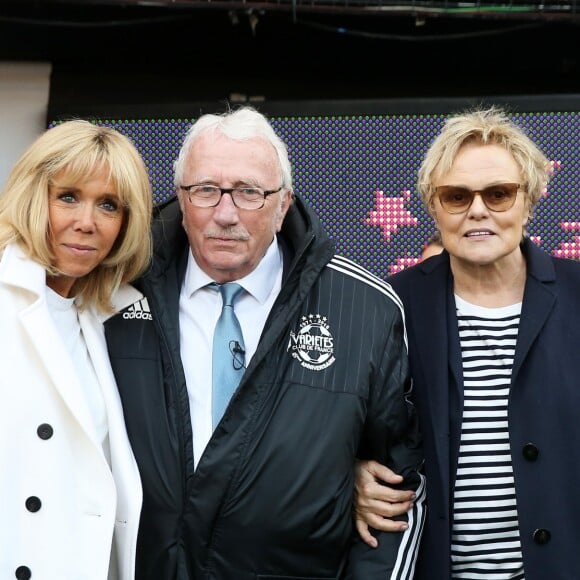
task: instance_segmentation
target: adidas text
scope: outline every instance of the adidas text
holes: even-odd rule
[[[123,319],[131,319],[152,320],[152,317],[148,303],[147,298],[144,298],[129,307],[127,311],[123,315]]]

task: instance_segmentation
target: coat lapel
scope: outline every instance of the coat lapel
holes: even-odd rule
[[[527,275],[525,290],[512,373],[512,385],[516,383],[516,378],[527,355],[546,322],[556,302],[556,296],[553,289],[555,278],[555,270],[550,257],[541,250],[537,248],[530,242],[526,240],[522,248],[526,257]]]
[[[79,314],[80,323],[87,347],[101,390],[105,404],[107,416],[111,467],[117,483],[118,500],[117,511],[118,519],[124,520],[129,506],[139,505],[141,500],[141,489],[139,476],[136,463],[133,457],[126,431],[120,397],[110,364],[103,327],[96,314],[88,309]],[[129,294],[131,301],[135,296],[133,289]],[[137,292],[137,299],[142,295]]]
[[[45,297],[41,296],[19,314],[23,327],[26,331],[30,342],[44,366],[50,381],[76,420],[85,431],[91,440],[96,443],[96,436],[93,428],[93,424],[74,365],[64,346],[46,306]]]
[[[18,313],[23,327],[28,336],[30,346],[42,362],[47,378],[91,441],[101,449],[101,443],[97,439],[91,415],[73,361],[67,352],[48,309],[46,302],[46,272],[41,266],[30,260],[17,245],[12,244],[5,249],[0,264],[0,283],[17,287],[20,291],[22,307]],[[107,373],[109,369],[106,346],[99,332],[100,322],[96,316],[87,310],[79,315],[84,336],[104,395],[115,384]],[[115,300],[126,305],[142,297],[141,293],[128,286],[123,286]]]
[[[109,426],[118,418],[116,414],[111,412],[117,405],[118,396],[116,396],[116,385],[111,371],[107,353],[107,348],[101,324],[96,316],[89,311],[86,310],[79,313],[79,320],[83,335],[103,396],[107,410],[107,414]]]
[[[35,351],[42,363],[47,374],[48,382],[52,384],[78,422],[85,430],[91,439],[95,439],[89,412],[84,400],[72,360],[68,355],[46,305],[46,272],[41,266],[29,259],[21,248],[14,243],[4,249],[0,266],[0,283],[12,286],[18,291],[19,300],[18,313],[23,327],[28,336],[30,348]]]
[[[428,424],[421,427],[426,431],[430,426],[431,434],[425,433],[425,437],[432,437],[439,467],[441,490],[447,495],[449,488],[449,473],[450,387],[452,383],[459,384],[456,376],[455,381],[451,380],[449,362],[450,358],[449,321],[448,311],[450,304],[448,257],[446,255],[434,263],[419,266],[422,276],[416,278],[411,290],[411,303],[405,306],[412,315],[412,321],[410,351],[411,359],[415,359],[413,366],[415,380],[420,381],[423,386],[422,398],[425,411],[429,418]]]

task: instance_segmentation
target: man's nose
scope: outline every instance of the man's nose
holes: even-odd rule
[[[216,223],[225,224],[231,224],[239,222],[239,215],[238,210],[233,201],[232,195],[228,193],[224,193],[221,198],[219,203],[214,209],[214,219]]]

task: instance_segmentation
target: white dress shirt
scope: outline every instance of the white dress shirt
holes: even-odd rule
[[[184,282],[181,290],[179,307],[180,347],[188,392],[193,433],[194,463],[196,467],[213,432],[211,407],[212,403],[212,357],[214,329],[222,309],[222,301],[220,293],[207,286],[214,281],[196,264],[190,251]],[[235,302],[234,309],[242,330],[245,350],[245,361],[246,367],[256,350],[265,322],[281,288],[283,266],[282,253],[275,238],[257,267],[249,275],[235,281],[245,289]]]

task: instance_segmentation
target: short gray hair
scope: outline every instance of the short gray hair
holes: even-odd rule
[[[242,141],[258,137],[263,139],[272,145],[276,152],[280,168],[280,175],[282,182],[282,188],[292,190],[292,170],[288,155],[287,147],[281,139],[275,132],[266,117],[251,107],[242,107],[234,111],[228,111],[220,115],[208,114],[201,116],[189,129],[185,137],[177,159],[174,164],[174,183],[176,188],[183,184],[183,175],[188,154],[196,140],[203,134],[210,132],[219,133],[233,140]]]

